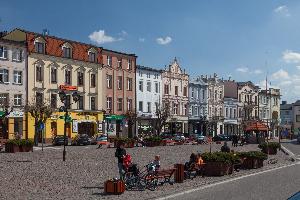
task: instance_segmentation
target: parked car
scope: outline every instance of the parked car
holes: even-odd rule
[[[230,141],[231,139],[231,137],[227,135],[221,134],[219,135],[217,135],[212,138],[212,139],[214,142],[219,141]]]
[[[173,140],[178,141],[185,141],[185,139],[184,135],[178,134],[174,136]]]
[[[67,140],[64,140],[64,135],[59,135],[55,136],[52,142],[53,145],[56,146],[64,145],[64,141],[65,141],[65,145],[69,145],[68,144],[69,137],[68,139],[67,135],[65,139]]]
[[[85,134],[80,134],[76,135],[73,139],[71,143],[71,145],[87,145],[91,144],[91,140],[89,136]]]
[[[203,135],[197,135],[195,139],[196,141],[200,143],[207,142],[207,137]]]
[[[169,138],[170,139],[174,136],[170,133],[168,132],[164,132],[159,136],[164,139]]]

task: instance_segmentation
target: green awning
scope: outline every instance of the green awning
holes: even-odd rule
[[[4,111],[0,111],[0,117],[2,117],[6,114],[5,113]]]
[[[122,120],[126,117],[122,115],[109,115],[111,116],[107,116],[106,119],[111,120]]]

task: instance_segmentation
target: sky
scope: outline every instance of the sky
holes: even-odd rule
[[[258,0],[245,1],[235,0],[222,1],[218,0],[180,0],[111,0],[107,1],[101,0],[47,0],[0,0],[0,30],[11,30],[15,28],[20,28],[41,33],[43,29],[49,29],[50,35],[96,45],[113,50],[137,54],[137,64],[157,68],[163,68],[171,63],[176,56],[181,66],[192,77],[217,73],[220,78],[242,81],[250,81],[265,88],[267,76],[268,87],[281,88],[282,99],[291,102],[296,101],[300,96],[300,1]]]

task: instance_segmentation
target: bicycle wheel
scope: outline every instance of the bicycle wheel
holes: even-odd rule
[[[145,180],[146,188],[152,191],[155,191],[157,188],[157,184],[158,186],[157,180],[151,175],[147,175],[144,180]]]

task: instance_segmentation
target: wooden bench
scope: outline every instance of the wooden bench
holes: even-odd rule
[[[175,171],[175,168],[170,168],[172,169],[162,169],[155,172],[150,176],[146,177],[146,180],[154,180],[152,179],[158,180],[156,181],[162,185],[165,183],[168,183],[172,185],[174,183],[171,180],[171,178],[173,175]]]
[[[203,170],[204,172],[205,166],[207,164],[203,163],[201,165],[197,164],[193,164],[189,169],[185,171],[185,177],[191,179],[195,178],[198,175],[202,175],[202,176],[204,175]]]

